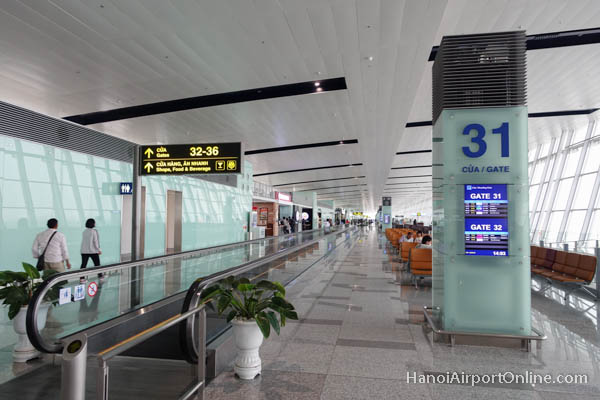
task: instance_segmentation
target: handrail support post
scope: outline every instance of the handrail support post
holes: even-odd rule
[[[201,311],[198,312],[197,317],[197,336],[198,344],[197,346],[199,354],[198,354],[197,377],[198,383],[202,383],[198,390],[197,397],[198,400],[204,400],[204,391],[206,379],[206,310],[204,306]]]
[[[83,334],[79,334],[64,343],[63,356],[61,366],[61,381],[60,400],[85,400],[87,356],[87,337]]]
[[[109,368],[106,360],[99,358],[99,363],[97,375],[97,397],[96,395],[97,400],[108,400],[108,388]]]

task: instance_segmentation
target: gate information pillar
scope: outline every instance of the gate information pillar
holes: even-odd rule
[[[531,335],[528,193],[526,80],[524,31],[492,34],[443,37],[433,69],[434,122],[433,131],[433,303],[435,315],[444,330],[522,335]]]

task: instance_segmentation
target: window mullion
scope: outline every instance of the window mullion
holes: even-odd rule
[[[578,183],[586,154],[590,144],[589,140],[586,140],[583,146],[578,162],[567,202],[561,223],[559,231],[559,240],[557,241],[562,241],[564,239],[567,222],[570,214]],[[585,138],[588,139],[593,131],[594,127],[594,121],[590,119],[588,126],[587,132]],[[565,153],[565,157],[568,157],[569,153],[572,149],[568,149]]]
[[[549,154],[547,157],[541,179],[537,194],[536,193],[536,198],[534,202],[533,211],[534,213],[537,212],[539,203],[541,199],[542,191],[548,172],[550,168],[549,166],[552,160],[552,154]],[[550,145],[550,150],[552,150],[556,143],[557,138],[552,138]],[[536,226],[531,228],[533,232],[538,231],[537,228],[541,219],[542,218],[538,218],[536,222]],[[535,162],[539,163],[539,159]],[[542,211],[540,206],[540,213]],[[539,150],[538,153],[539,155]]]
[[[554,156],[553,163],[548,182],[549,187],[543,202],[546,207],[546,214],[541,228],[544,230],[543,239],[544,240],[548,241],[547,233],[548,226],[560,181],[560,175],[564,167],[566,157],[564,153],[564,149],[571,138],[573,134],[573,130],[563,131],[560,138],[559,146]]]
[[[589,231],[589,227],[596,200],[600,186],[600,169],[596,172],[596,176],[593,189],[591,194],[586,212],[582,226],[582,230],[580,234],[580,240],[585,240],[587,237]],[[591,138],[596,128],[596,125],[594,120],[594,125],[592,128],[592,132],[589,132]],[[588,140],[588,143],[591,147],[591,140]]]

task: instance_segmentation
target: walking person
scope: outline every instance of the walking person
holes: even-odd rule
[[[100,260],[99,255],[102,254],[99,243],[99,236],[97,230],[93,228],[95,228],[95,220],[90,218],[86,222],[85,226],[86,228],[83,232],[82,236],[81,251],[81,255],[82,259],[81,270],[87,267],[88,260],[91,259],[95,267],[100,265]]]
[[[33,257],[37,259],[43,258],[43,270],[53,270],[59,272],[65,272],[65,264],[69,270],[71,267],[67,247],[66,238],[62,233],[57,231],[58,227],[58,222],[56,218],[52,218],[47,221],[48,229],[38,234],[33,242],[32,251]]]
[[[94,266],[100,266],[100,260],[99,255],[102,254],[99,243],[99,235],[95,227],[95,220],[91,218],[86,221],[85,227],[86,227],[82,234],[81,251],[80,251],[82,260],[81,269],[87,268],[88,261],[91,257]],[[101,279],[103,274],[98,274]],[[83,277],[79,280],[86,280]]]

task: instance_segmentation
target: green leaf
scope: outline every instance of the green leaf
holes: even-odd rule
[[[285,315],[286,318],[293,320],[298,320],[298,316],[296,312],[294,311],[287,311],[282,314]]]
[[[285,295],[285,289],[281,283],[277,282],[273,282],[265,280],[262,280],[264,281],[260,281],[256,286],[259,288],[262,288],[273,291],[280,294]]]
[[[268,338],[270,334],[270,324],[268,319],[265,314],[266,313],[258,313],[254,318],[263,334],[264,338]]]
[[[242,277],[237,281],[241,284],[247,284],[251,282],[248,278],[244,277]]]
[[[227,315],[227,321],[228,323],[232,321],[238,314],[237,311],[233,310]]]
[[[209,300],[213,298],[219,294],[222,291],[220,286],[213,286],[208,288],[204,291],[203,292],[201,296],[201,299],[204,303],[204,301]]]
[[[17,304],[10,304],[8,315],[8,316],[10,320],[14,319],[19,312],[21,308],[21,305]]]
[[[22,264],[23,268],[31,280],[32,279],[38,279],[40,278],[40,274],[38,270],[30,264],[23,262]]]
[[[270,324],[278,335],[280,334],[280,326],[276,316],[274,312],[271,311],[266,313],[266,316],[270,323]]]
[[[272,298],[272,303],[275,305],[287,310],[292,310],[294,309],[293,305],[292,305],[284,299],[276,296]]]
[[[28,304],[29,298],[27,291],[24,287],[17,287],[13,286],[8,288],[7,296],[4,302],[9,305],[16,304],[20,307]]]
[[[232,297],[223,295],[223,296],[219,298],[218,303],[217,309],[219,314],[221,314],[225,311],[224,310],[228,308],[232,300]]]
[[[246,315],[247,313],[245,312],[246,310],[244,306],[239,300],[234,297],[232,297],[231,300],[231,306],[237,310],[240,314]]]
[[[256,285],[248,283],[241,283],[237,286],[237,290],[241,292],[247,292],[251,291],[255,289]]]
[[[28,275],[24,272],[7,271],[4,271],[0,272],[0,279],[1,283],[3,286],[7,284],[13,284],[16,282],[24,282],[28,280],[29,279]]]

